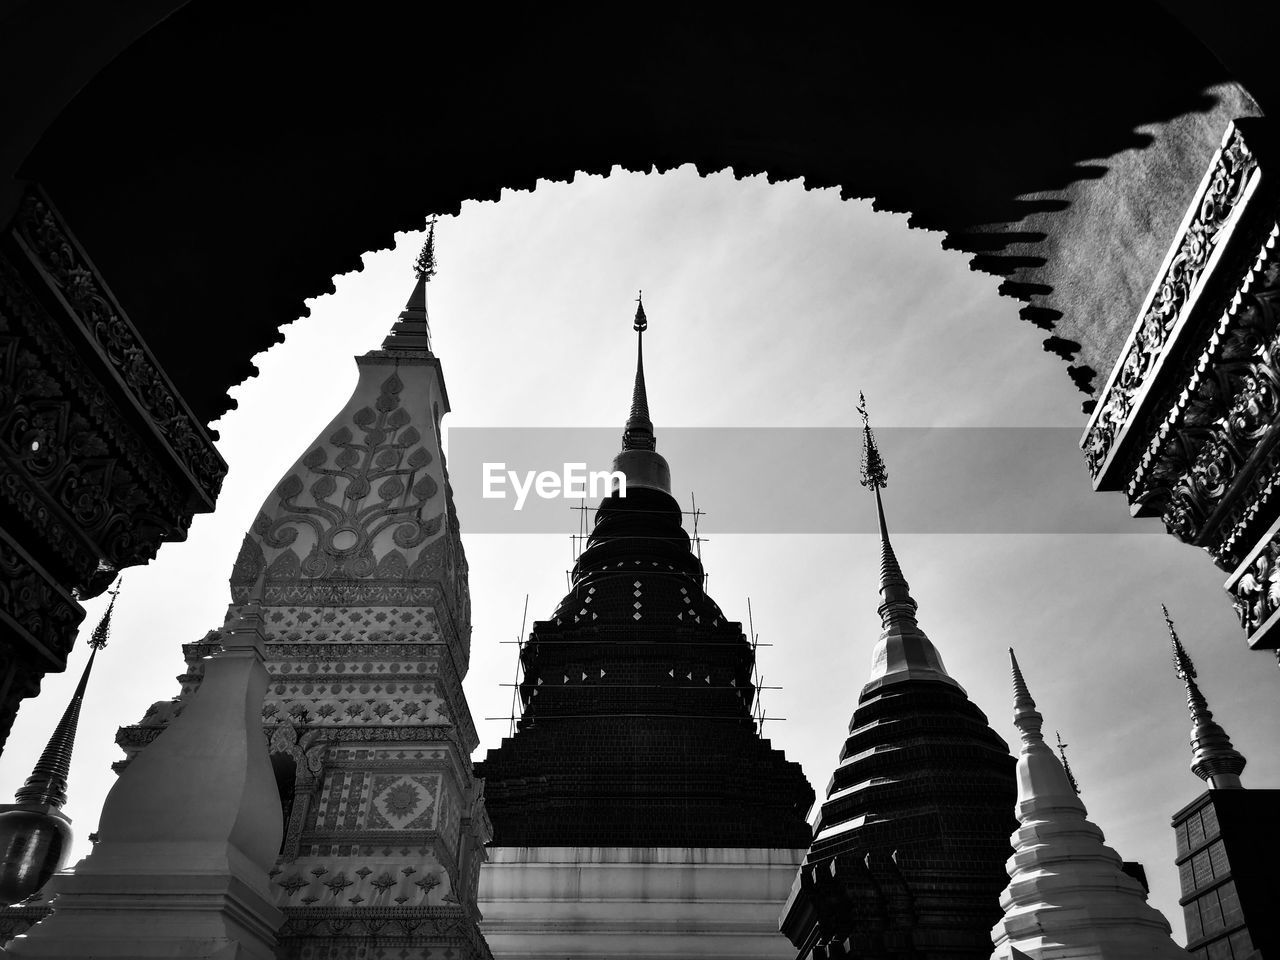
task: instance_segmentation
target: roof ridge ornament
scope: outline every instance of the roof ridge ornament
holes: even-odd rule
[[[1197,683],[1197,675],[1193,662],[1182,645],[1167,607],[1161,604],[1170,638],[1176,675],[1184,681],[1188,696],[1188,707],[1193,723],[1190,742],[1193,754],[1192,771],[1214,789],[1243,789],[1240,775],[1246,764],[1246,758],[1236,750],[1226,732],[1214,719],[1207,702]]]

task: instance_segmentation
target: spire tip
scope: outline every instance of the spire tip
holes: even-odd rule
[[[864,394],[860,390],[857,410],[863,421],[863,447],[861,467],[861,484],[869,489],[878,490],[887,487],[887,469],[878,448],[870,423]]]
[[[428,234],[423,246],[416,259],[414,268],[416,278],[428,283],[437,272],[437,263],[434,244],[434,232],[437,218],[433,215],[427,222]]]
[[[93,631],[87,643],[91,650],[97,651],[105,647],[108,643],[114,606],[122,584],[123,577],[121,575],[116,581],[114,588],[108,591],[110,598],[109,604]]]

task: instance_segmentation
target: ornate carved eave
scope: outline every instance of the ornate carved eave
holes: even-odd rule
[[[1222,567],[1230,568],[1238,558],[1242,544],[1247,549],[1257,516],[1267,506],[1275,473],[1276,434],[1270,429],[1280,408],[1280,344],[1275,301],[1280,289],[1280,259],[1275,244],[1280,228],[1273,218],[1258,252],[1226,309],[1208,326],[1209,337],[1183,366],[1185,377],[1175,388],[1172,405],[1157,426],[1130,475],[1126,490],[1136,516],[1162,516],[1171,534],[1209,550]]]
[[[1213,298],[1218,265],[1237,239],[1246,209],[1253,206],[1262,178],[1253,138],[1244,136],[1245,122],[1229,126],[1138,315],[1080,442],[1096,490],[1124,489],[1137,447],[1143,446],[1143,425],[1152,419],[1159,388],[1176,374],[1177,360]]]
[[[0,236],[0,675],[0,742],[21,698],[34,694],[45,670],[62,670],[83,613],[76,601],[100,594],[122,568],[151,560],[163,542],[184,539],[193,514],[212,510],[226,467],[203,427],[185,404],[43,192],[32,186],[13,221]]]
[[[1161,516],[1172,535],[1206,550],[1229,576],[1226,585],[1252,648],[1280,647],[1280,569],[1280,496],[1280,297],[1280,159],[1263,120],[1243,121],[1230,125],[1135,324],[1081,443],[1096,489],[1124,489],[1135,516]]]

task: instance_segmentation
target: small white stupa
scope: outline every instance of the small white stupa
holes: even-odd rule
[[[992,931],[995,960],[1128,960],[1151,958],[1186,960],[1190,955],[1172,940],[1169,921],[1148,903],[1142,885],[1122,871],[1122,858],[1104,842],[1103,832],[1091,822],[1060,761],[1041,734],[1043,718],[1036,708],[1011,649],[1015,698],[1014,722],[1023,740],[1017,766],[1019,827],[1010,838],[1015,852],[1006,865],[1011,879],[1000,900],[1005,915]]]

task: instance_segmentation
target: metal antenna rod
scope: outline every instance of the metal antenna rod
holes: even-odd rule
[[[529,596],[526,592],[521,627],[517,639],[519,646],[517,653],[516,669],[513,686],[512,702],[510,718],[509,735],[513,737],[515,733],[516,717],[516,706],[519,693],[519,687],[521,668],[521,656],[523,649],[523,640],[525,633]]]

